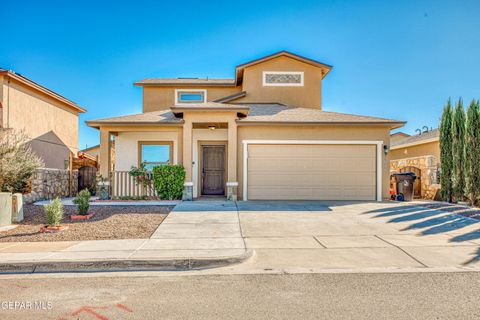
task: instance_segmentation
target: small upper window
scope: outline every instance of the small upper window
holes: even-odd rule
[[[188,104],[201,103],[205,103],[206,101],[206,90],[176,90],[175,93],[175,104]]]
[[[264,71],[263,74],[263,86],[304,86],[304,73],[302,72],[275,71]]]

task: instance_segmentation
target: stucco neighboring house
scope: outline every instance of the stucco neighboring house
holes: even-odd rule
[[[438,180],[438,174],[440,167],[440,156],[439,133],[438,128],[412,136],[408,135],[394,142],[392,137],[390,156],[390,165],[391,173],[404,172],[414,172],[417,177],[414,186],[414,196],[431,199],[435,197],[437,191],[440,187]],[[393,134],[398,136],[399,133]]]
[[[95,158],[99,157],[100,147],[99,143],[98,145],[97,145],[80,150],[79,153],[83,153],[87,154],[93,158]]]
[[[78,155],[80,158],[82,155],[86,155],[90,158],[95,160],[99,162],[100,154],[100,145],[95,145],[95,146],[84,148],[86,149],[79,150]],[[110,155],[110,162],[112,167],[110,168],[114,169],[113,164],[114,166],[115,160],[115,145],[114,141],[111,142]]]
[[[405,122],[375,117],[322,111],[322,81],[332,69],[330,65],[284,51],[239,65],[235,69],[235,77],[231,79],[191,78],[149,78],[134,83],[143,88],[143,113],[89,121],[88,125],[100,130],[100,172],[105,176],[109,174],[108,160],[112,134],[114,136],[116,153],[113,194],[121,195],[127,187],[117,179],[118,173],[145,162],[148,168],[164,163],[182,164],[186,171],[184,198],[189,199],[210,195],[224,195],[229,199],[264,200],[381,200],[389,197],[389,158],[390,130],[403,126]]]
[[[46,168],[65,169],[71,154],[76,155],[78,150],[78,115],[86,110],[62,96],[15,72],[0,68],[0,127],[24,131],[34,152],[43,160]]]

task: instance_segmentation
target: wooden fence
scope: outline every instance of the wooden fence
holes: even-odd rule
[[[111,193],[111,198],[126,197],[138,197],[143,196],[152,197],[156,197],[158,196],[153,186],[153,181],[152,185],[145,188],[142,183],[136,183],[133,177],[129,175],[129,171],[114,171],[110,173]],[[151,173],[148,174],[151,175]]]

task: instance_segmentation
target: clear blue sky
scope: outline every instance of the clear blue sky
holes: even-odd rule
[[[84,125],[86,120],[141,112],[141,88],[133,87],[133,82],[148,77],[233,77],[235,65],[284,49],[333,65],[335,69],[323,80],[323,100],[324,110],[379,116],[409,121],[404,131],[411,132],[424,125],[436,127],[446,98],[462,96],[467,103],[473,98],[480,98],[480,1],[298,1],[174,1],[116,1],[83,1],[2,1],[2,44],[0,48],[0,67],[12,69],[54,90],[89,110],[80,117],[79,147],[91,146],[99,142],[99,132]]]

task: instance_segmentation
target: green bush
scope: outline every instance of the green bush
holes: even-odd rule
[[[153,176],[154,186],[159,196],[163,200],[174,200],[181,199],[183,193],[185,178],[185,170],[183,166],[179,165],[164,165],[160,166],[153,167]]]
[[[60,199],[58,198],[57,198],[50,203],[51,204],[44,205],[43,210],[44,208],[45,218],[46,222],[48,226],[59,226],[62,219],[63,219],[64,209],[63,205]]]
[[[86,215],[88,214],[89,206],[90,193],[87,189],[83,189],[85,190],[80,191],[77,196],[73,201],[77,206],[78,207],[79,215]]]

